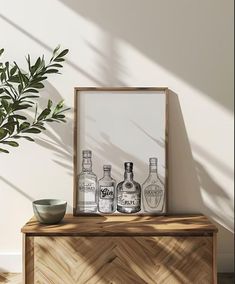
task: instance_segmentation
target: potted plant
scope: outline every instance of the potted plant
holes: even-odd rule
[[[56,104],[49,98],[47,105],[39,113],[36,101],[39,96],[40,90],[44,88],[44,82],[50,74],[58,74],[60,69],[64,66],[61,64],[65,61],[64,56],[68,53],[68,49],[60,50],[60,45],[54,49],[54,50],[49,62],[46,63],[44,56],[39,57],[32,64],[30,55],[26,56],[27,64],[27,71],[23,71],[16,62],[11,63],[7,62],[4,63],[0,62],[0,152],[5,153],[9,153],[8,146],[15,147],[19,147],[18,139],[26,139],[30,141],[35,141],[31,136],[34,134],[38,134],[45,130],[45,123],[58,122],[66,122],[64,112],[69,109],[64,108],[63,100]],[[33,120],[27,115],[27,110],[34,108],[34,118]],[[0,49],[0,56],[1,56],[5,49]]]

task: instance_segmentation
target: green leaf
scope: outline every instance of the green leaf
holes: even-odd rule
[[[55,67],[60,68],[64,67],[60,64],[51,64],[50,67]]]
[[[30,125],[30,123],[28,122],[23,122],[19,127],[20,132],[21,131],[29,127]]]
[[[22,74],[22,78],[25,85],[28,85],[29,79],[25,74]]]
[[[4,87],[4,91],[14,100],[15,96],[15,94],[13,94],[5,88]]]
[[[58,45],[53,51],[53,57],[55,55],[60,48],[60,45]]]
[[[7,62],[9,61],[5,62],[5,65],[8,73],[9,75],[9,62]]]
[[[52,105],[53,104],[51,100],[49,98],[47,106],[48,109],[51,109]]]
[[[41,63],[41,59],[39,56],[35,64],[34,63],[34,67],[33,65],[31,69],[32,73],[33,74],[34,74],[40,65]]]
[[[8,79],[8,82],[16,83],[20,83],[20,79],[19,79],[18,75],[14,76],[13,76]]]
[[[3,128],[0,128],[0,140],[4,138],[5,138],[8,133],[9,132],[5,129]]]
[[[10,135],[12,135],[13,131],[14,133],[16,122],[12,121],[8,121],[8,122],[1,126],[3,128],[7,130]]]
[[[12,115],[13,118],[21,120],[26,120],[28,119],[24,116],[16,114]]]
[[[64,112],[70,110],[70,108],[65,108],[65,109],[58,111],[57,114],[63,113]]]
[[[23,138],[29,141],[33,142],[36,141],[32,138],[28,136],[20,136]]]
[[[31,68],[31,61],[29,53],[26,59],[26,60],[28,64],[28,69],[31,75],[32,75]]]
[[[47,109],[44,109],[38,117],[38,120],[42,120],[43,119],[50,114],[51,110],[49,108],[45,108]]]
[[[66,60],[63,58],[55,58],[54,61],[57,62],[62,62]]]
[[[10,71],[10,76],[13,76],[17,70],[17,66],[14,66]]]
[[[28,104],[21,104],[23,105],[18,105],[16,109],[14,110],[21,110],[26,109],[32,107],[32,105]]]
[[[3,99],[1,99],[1,103],[4,108],[8,114],[9,111],[9,105],[7,100]]]
[[[69,49],[66,49],[62,51],[56,58],[59,58],[65,56],[69,51]]]
[[[0,125],[1,125],[4,119],[4,115],[3,117],[2,113],[0,113]]]
[[[4,48],[0,49],[0,56],[3,54],[4,50]]]
[[[0,99],[11,99],[11,97],[7,95],[2,95],[1,97],[0,95]]]
[[[54,69],[49,69],[44,73],[58,73],[59,71],[60,70]]]
[[[2,71],[0,78],[2,82],[6,80],[6,75],[5,70],[3,73]]]
[[[40,130],[36,128],[29,128],[31,129],[24,130],[21,132],[28,133],[35,133],[36,134],[41,133],[41,130]]]
[[[19,145],[17,142],[13,141],[3,141],[0,143],[9,145],[13,147],[18,147]]]
[[[65,115],[57,114],[53,117],[57,119],[65,118]]]
[[[63,108],[64,104],[64,100],[63,100],[59,102],[56,106],[53,112],[53,114],[56,114]]]
[[[46,76],[42,76],[42,77],[33,78],[31,81],[31,85],[35,83],[37,83],[45,80],[48,78]]]
[[[20,94],[23,88],[23,84],[19,84],[18,87],[18,91]]]
[[[28,136],[18,135],[13,136],[14,139],[18,139],[23,138],[29,141],[33,142],[36,141],[32,138]]]
[[[39,91],[35,89],[29,88],[31,89],[27,89],[22,93],[39,93]]]
[[[1,148],[0,147],[0,152],[5,153],[9,153],[9,151],[5,149]],[[0,141],[0,143],[1,143],[1,142]]]
[[[34,88],[40,89],[45,87],[44,86],[42,83],[41,83],[38,83],[30,85]]]

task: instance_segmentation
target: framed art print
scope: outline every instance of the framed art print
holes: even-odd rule
[[[73,211],[74,215],[92,215],[96,214],[103,215],[162,215],[167,213],[167,146],[168,112],[168,95],[167,88],[160,88],[156,87],[142,88],[127,87],[123,88],[84,88],[75,88],[74,125],[74,176]]]

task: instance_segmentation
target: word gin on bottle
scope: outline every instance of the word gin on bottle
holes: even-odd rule
[[[115,191],[115,186],[116,182],[111,176],[111,165],[104,165],[103,168],[104,172],[104,176],[98,182],[98,195],[99,199],[98,204],[98,208],[99,212],[104,213],[113,213],[116,209],[116,204],[115,200],[116,196]]]
[[[81,152],[83,157],[82,164],[82,171],[79,175],[78,180],[78,192],[77,197],[78,195],[77,205],[78,203],[77,209],[77,213],[93,213],[97,211],[97,179],[96,175],[92,172],[92,152],[89,150],[85,150]]]
[[[124,164],[125,170],[124,177],[124,181],[120,182],[117,186],[117,193],[118,197],[117,206],[117,210],[122,213],[135,213],[141,210],[141,188],[140,184],[133,180],[133,163],[131,162],[127,162],[125,163]]]
[[[149,161],[149,175],[144,183],[143,182],[142,189],[142,198],[143,208],[145,212],[151,212],[149,213],[159,212],[159,213],[163,212],[164,207],[165,193],[164,186],[163,182],[159,179],[157,167],[158,159],[156,158],[150,158]]]

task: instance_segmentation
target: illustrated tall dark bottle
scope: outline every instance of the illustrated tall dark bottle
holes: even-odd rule
[[[78,190],[77,197],[78,195],[77,206],[77,213],[93,213],[97,212],[97,177],[92,171],[92,152],[89,150],[84,150],[82,153],[83,158],[82,163],[82,172],[79,174],[78,179],[78,187],[77,185]]]
[[[134,182],[133,167],[133,163],[131,162],[125,162],[124,165],[125,169],[124,176],[124,181],[120,182],[117,186],[117,198],[118,196],[117,205],[117,210],[121,213],[135,213],[140,211],[141,209],[141,187],[139,183],[135,181]]]
[[[164,185],[162,181],[160,179],[158,175],[158,171],[157,167],[158,163],[158,159],[156,158],[150,158],[149,161],[149,174],[142,186],[142,201],[143,209],[145,212],[154,213],[164,213],[165,191]]]

